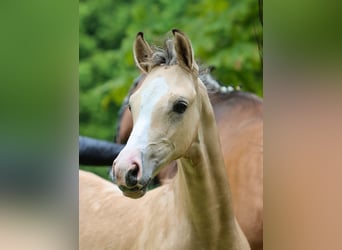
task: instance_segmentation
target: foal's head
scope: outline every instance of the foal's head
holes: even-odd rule
[[[129,107],[133,117],[134,127],[125,147],[113,163],[113,170],[118,185],[125,195],[134,198],[139,198],[145,194],[147,186],[152,178],[165,166],[172,161],[185,155],[190,146],[196,138],[200,115],[201,104],[197,92],[199,82],[198,75],[198,67],[194,60],[192,47],[188,38],[181,31],[173,30],[174,39],[173,55],[162,55],[161,51],[153,52],[143,37],[142,32],[137,35],[134,45],[134,56],[137,66],[147,75],[141,87],[130,97]]]

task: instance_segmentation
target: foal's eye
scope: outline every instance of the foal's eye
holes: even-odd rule
[[[173,111],[177,113],[181,114],[185,112],[187,108],[187,103],[184,101],[177,101],[173,106]]]
[[[131,105],[129,103],[127,106],[129,110],[130,112],[131,110]]]

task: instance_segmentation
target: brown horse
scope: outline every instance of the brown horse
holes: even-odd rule
[[[216,80],[211,77],[208,70],[200,70],[199,77],[205,85],[213,108],[218,129],[226,168],[226,174],[228,177],[232,194],[233,206],[236,217],[251,246],[252,250],[263,250],[263,154],[262,150],[263,146],[263,103],[261,99],[250,93],[239,91],[235,91],[230,87],[221,86]],[[116,139],[116,143],[126,144],[132,130],[133,124],[132,115],[128,108],[129,97],[140,88],[146,76],[141,74],[136,80],[130,90],[128,95],[125,99],[119,114],[119,124],[117,128]],[[177,170],[175,162],[169,167],[164,168],[159,174],[157,180],[162,183],[167,182],[176,174]],[[171,41],[167,47],[167,53],[171,54],[173,49]]]
[[[235,218],[231,202],[229,185],[225,172],[224,162],[214,115],[204,84],[198,76],[198,67],[194,60],[191,43],[183,33],[174,29],[174,54],[170,55],[170,60],[159,53],[152,50],[144,39],[142,33],[138,34],[134,47],[134,56],[137,66],[147,74],[141,86],[130,98],[130,105],[134,123],[132,132],[126,145],[113,164],[113,170],[117,183],[125,196],[138,199],[128,199],[116,192],[112,184],[92,174],[80,172],[80,249],[229,249],[251,249]],[[171,162],[177,160],[178,171],[175,177],[167,184],[146,193],[147,186],[153,177]]]

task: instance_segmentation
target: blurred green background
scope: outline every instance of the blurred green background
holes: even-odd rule
[[[151,44],[162,45],[164,39],[170,36],[171,29],[178,28],[187,34],[192,42],[196,58],[205,65],[215,67],[213,74],[217,80],[226,85],[238,86],[243,90],[253,92],[262,97],[263,92],[262,83],[262,28],[260,17],[258,0],[215,0],[200,0],[196,1],[182,0],[173,1],[163,0],[143,0],[100,0],[94,1],[80,0],[79,7],[79,134],[87,136],[112,141],[115,135],[118,112],[122,102],[134,80],[139,74],[134,64],[132,52],[132,44],[138,31],[144,32],[146,40]],[[107,170],[99,170],[100,174],[105,176]]]

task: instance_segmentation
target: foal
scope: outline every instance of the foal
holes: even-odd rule
[[[263,250],[263,156],[262,152],[263,138],[263,104],[262,100],[253,94],[241,91],[232,91],[221,85],[211,77],[207,69],[199,71],[199,77],[207,88],[208,96],[213,108],[226,168],[226,173],[230,185],[232,202],[234,213],[241,228],[247,238],[252,250]],[[128,108],[129,97],[140,88],[146,75],[142,74],[134,83],[125,99],[119,115],[119,124],[117,128],[116,139],[116,143],[126,144],[133,127],[132,115]],[[177,167],[174,160],[169,167],[164,167],[152,181],[152,187],[159,183],[164,184],[174,177],[177,171]],[[168,41],[167,47],[157,50],[160,55],[159,62],[168,59],[166,64],[170,62],[173,56],[173,48],[172,41]]]
[[[128,199],[114,191],[113,185],[89,173],[80,173],[80,249],[87,249],[206,249],[251,249],[234,216],[227,179],[213,111],[204,85],[198,77],[198,67],[195,63],[191,43],[183,33],[173,29],[176,59],[172,65],[153,64],[153,59],[155,55],[144,39],[142,33],[138,33],[134,46],[134,56],[137,66],[147,74],[141,88],[130,97],[130,108],[133,116],[134,126],[127,144],[113,163],[113,170],[118,185],[125,196],[138,199]],[[146,188],[150,181],[164,167],[173,160],[177,160],[178,172],[175,178],[161,187],[146,193]]]

